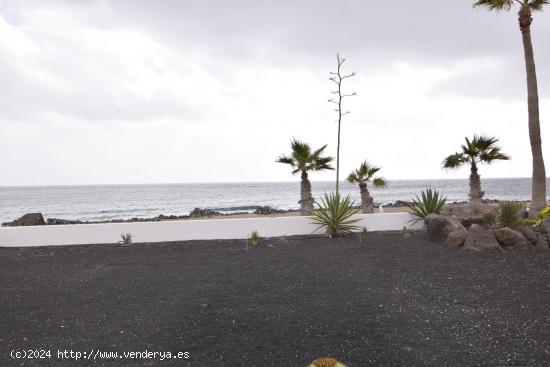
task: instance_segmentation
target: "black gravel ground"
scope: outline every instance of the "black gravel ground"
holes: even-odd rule
[[[246,249],[244,241],[194,241],[182,243],[77,246],[38,248],[0,248],[0,366],[305,366],[317,356],[332,356],[351,366],[546,366],[550,365],[550,253],[474,253],[448,248],[429,242],[423,232],[407,237],[400,233],[380,234],[370,233],[360,241],[358,237],[339,239],[309,238],[265,239],[259,247]],[[57,349],[85,353],[106,352],[155,351],[188,352],[189,359],[103,359],[89,360],[59,359]],[[14,350],[21,352],[32,350],[51,350],[51,359],[12,359],[9,354]]]

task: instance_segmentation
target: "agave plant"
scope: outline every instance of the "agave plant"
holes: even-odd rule
[[[339,194],[330,193],[332,194],[325,194],[320,203],[317,203],[320,208],[311,214],[313,221],[312,223],[320,226],[315,231],[324,228],[326,233],[329,237],[349,234],[361,228],[357,223],[360,220],[350,218],[359,211],[353,208],[354,202],[347,196],[342,199]]]
[[[421,198],[419,198],[417,194],[413,202],[408,206],[412,213],[422,219],[431,214],[440,214],[443,210],[446,201],[446,197],[442,197],[438,190],[427,189],[421,192]]]

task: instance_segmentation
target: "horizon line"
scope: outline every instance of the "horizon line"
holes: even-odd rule
[[[300,181],[298,180],[285,180],[283,181],[225,181],[197,182],[161,182],[139,183],[102,183],[80,184],[35,184],[27,185],[29,184],[15,185],[0,185],[0,188],[34,187],[64,187],[87,186],[131,186],[176,185],[194,185],[239,184],[257,184],[280,183],[295,183]],[[387,179],[388,182],[395,181],[448,181],[469,180],[466,176],[465,178],[431,178],[397,179]],[[493,179],[497,180],[508,179],[532,179],[532,177],[486,177],[481,180],[489,180]],[[334,182],[334,180],[309,180],[313,183],[321,183]],[[341,180],[341,182],[348,182],[345,180]]]

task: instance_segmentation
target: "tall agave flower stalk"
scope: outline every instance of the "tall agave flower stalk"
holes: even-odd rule
[[[337,105],[335,110],[337,113],[337,119],[336,121],[338,125],[337,142],[336,169],[336,194],[339,194],[340,151],[341,139],[341,124],[343,116],[344,116],[350,113],[349,111],[343,112],[343,102],[345,98],[358,95],[354,92],[350,94],[345,94],[342,89],[343,81],[356,75],[355,71],[350,74],[343,74],[341,69],[343,64],[346,60],[345,58],[341,58],[339,54],[337,54],[337,71],[329,73],[332,75],[329,80],[336,84],[337,88],[336,90],[331,92],[335,96],[327,101]]]

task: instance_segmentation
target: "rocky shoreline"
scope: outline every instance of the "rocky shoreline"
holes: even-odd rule
[[[57,218],[44,218],[43,213],[28,213],[19,218],[9,222],[1,223],[2,227],[36,226],[43,225],[93,224],[110,223],[153,222],[218,217],[227,217],[244,215],[248,214],[265,215],[299,213],[300,209],[290,209],[284,210],[273,208],[269,206],[253,206],[246,206],[222,208],[196,208],[187,215],[169,215],[161,214],[157,216],[145,218],[141,217],[136,217],[125,219],[118,219],[85,221]],[[412,203],[409,201],[398,200],[394,202],[385,204],[375,203],[376,208],[406,208]],[[483,204],[495,204],[501,202],[498,200],[489,200],[483,200]],[[449,203],[449,205],[456,205],[467,204],[466,201]],[[360,205],[355,207],[359,209]]]
[[[247,211],[238,211],[227,213],[219,211],[223,209],[214,209],[196,208],[188,215],[167,215],[161,214],[154,217],[143,218],[135,217],[127,219],[119,219],[92,221],[88,221],[72,220],[56,218],[44,218],[43,213],[28,213],[13,221],[2,223],[2,227],[36,226],[45,225],[89,224],[114,223],[149,222],[154,222],[174,220],[180,220],[224,216],[234,216],[246,214],[267,215],[300,212],[296,209],[282,210],[273,208],[268,206],[252,206],[248,207],[240,207],[239,209],[246,209],[250,210],[255,209],[251,212]],[[225,208],[222,210],[231,210],[234,208]]]

